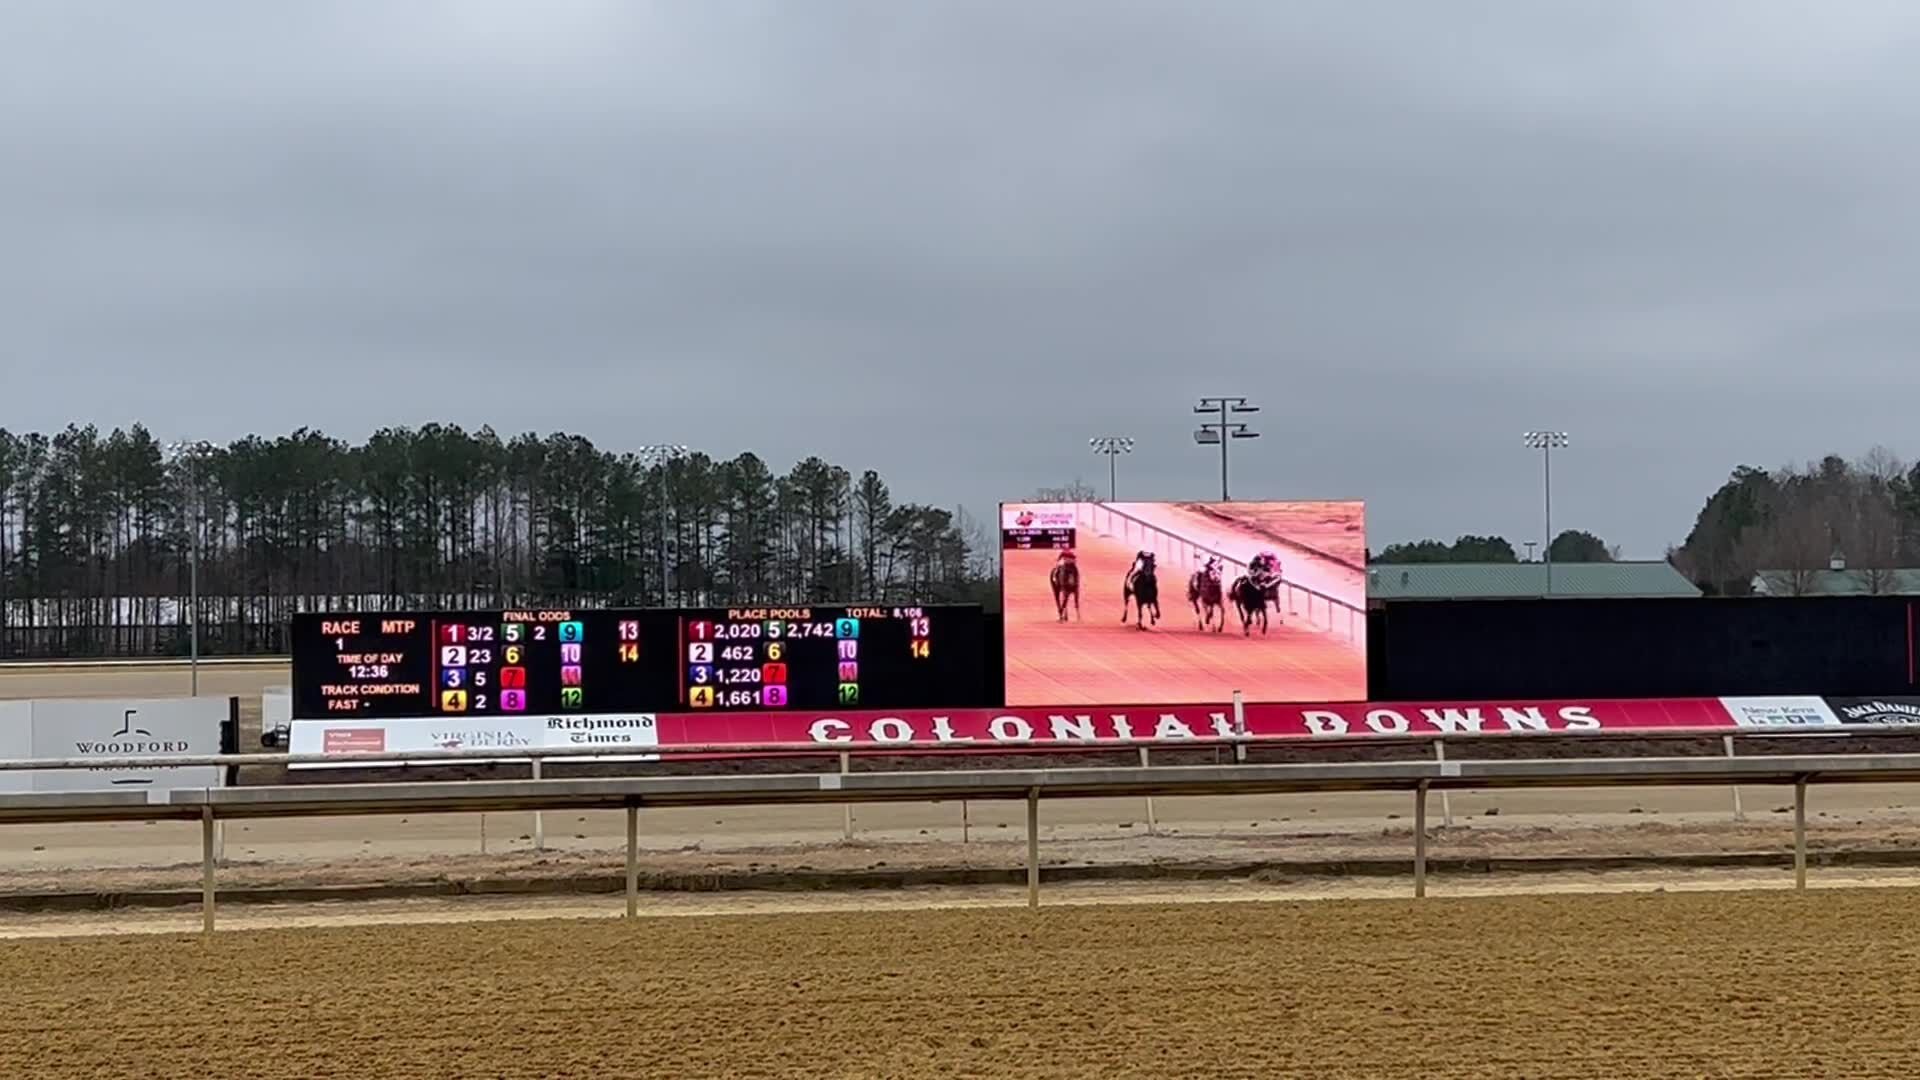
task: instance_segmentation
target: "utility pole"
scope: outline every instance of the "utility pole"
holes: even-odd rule
[[[1109,502],[1117,501],[1117,486],[1115,461],[1118,455],[1132,452],[1135,442],[1134,438],[1108,435],[1089,438],[1089,445],[1093,452],[1107,456],[1109,463]]]
[[[1545,535],[1544,559],[1546,580],[1545,595],[1551,596],[1553,591],[1553,564],[1551,548],[1554,539],[1551,522],[1551,451],[1555,448],[1565,448],[1569,446],[1568,432],[1537,430],[1523,433],[1523,445],[1531,449],[1539,449],[1543,455]]]
[[[188,616],[190,655],[190,696],[198,697],[199,633],[199,588],[198,584],[201,538],[204,527],[204,506],[200,472],[203,461],[212,445],[202,440],[182,440],[168,444],[163,456],[177,470],[183,494],[192,505],[188,551],[189,557],[189,593]]]
[[[1220,445],[1221,501],[1230,501],[1229,486],[1229,444],[1232,440],[1257,438],[1260,434],[1249,429],[1245,422],[1229,421],[1229,415],[1257,413],[1259,408],[1248,403],[1247,397],[1203,397],[1194,408],[1195,413],[1203,415],[1218,414],[1219,419],[1202,422],[1194,434],[1196,443],[1202,445]]]
[[[684,444],[662,444],[643,445],[637,452],[640,460],[646,467],[659,469],[659,509],[661,536],[660,567],[662,585],[661,606],[671,606],[669,590],[670,586],[668,542],[668,512],[669,490],[667,482],[667,466],[672,462],[685,458],[689,451]]]

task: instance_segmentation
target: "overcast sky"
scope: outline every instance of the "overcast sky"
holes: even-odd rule
[[[1373,543],[1470,531],[1539,536],[1541,462],[1519,445],[1526,427],[1569,429],[1574,447],[1555,458],[1555,525],[1588,528],[1647,558],[1684,536],[1703,498],[1741,461],[1769,465],[1879,444],[1920,456],[1920,5],[1908,0],[1263,1],[715,0],[369,0],[349,2],[7,0],[0,7],[0,428],[143,422],[163,437],[229,438],[311,425],[356,440],[380,425],[440,421],[581,433],[611,448],[679,440],[724,457],[751,448],[782,469],[807,452],[886,474],[897,496],[975,510],[1080,476],[1105,487],[1088,435],[1131,434],[1140,448],[1120,464],[1123,499],[1217,495],[1217,457],[1192,443],[1191,403],[1203,393],[1252,397],[1262,438],[1235,446],[1236,497],[1364,497]]]

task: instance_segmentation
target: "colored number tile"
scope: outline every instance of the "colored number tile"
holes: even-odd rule
[[[782,707],[788,704],[788,688],[783,685],[773,685],[762,688],[762,705],[769,707]]]
[[[467,708],[467,693],[463,690],[447,690],[442,692],[441,699],[442,710],[448,712],[464,712]]]
[[[689,690],[689,705],[694,708],[708,708],[714,705],[714,689],[709,686],[695,686]]]
[[[583,623],[576,621],[567,621],[559,624],[558,630],[559,640],[564,643],[580,642],[583,638]]]
[[[839,679],[844,683],[850,683],[858,681],[858,666],[857,662],[846,661],[839,664],[838,669]]]
[[[581,685],[583,680],[583,670],[580,665],[574,664],[561,667],[561,682],[563,687],[570,686],[576,687]]]
[[[860,696],[858,684],[853,683],[840,683],[838,693],[838,700],[840,704],[846,705],[857,704]]]
[[[841,639],[852,639],[859,638],[860,620],[852,618],[842,618],[835,621],[835,637]]]
[[[564,687],[561,692],[561,703],[563,708],[572,709],[582,708],[584,703],[584,694],[582,689],[578,687]]]
[[[441,671],[441,680],[443,688],[456,689],[465,687],[466,672],[464,668],[446,668]]]
[[[526,710],[526,693],[522,690],[503,690],[501,694],[501,706],[504,711],[513,712],[521,712]]]

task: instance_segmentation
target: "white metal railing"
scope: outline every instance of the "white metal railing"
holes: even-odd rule
[[[596,759],[617,759],[624,765],[645,757],[755,757],[778,758],[813,757],[993,756],[1026,753],[1111,753],[1130,750],[1231,750],[1242,760],[1247,750],[1259,747],[1341,748],[1348,750],[1370,746],[1467,744],[1481,740],[1506,742],[1548,739],[1587,741],[1729,738],[1767,740],[1852,736],[1920,737],[1920,728],[1893,728],[1877,725],[1832,725],[1801,728],[1729,730],[1725,727],[1676,727],[1576,731],[1535,729],[1321,736],[1256,734],[1079,739],[1043,738],[969,742],[932,740],[675,744],[618,744],[556,747],[522,746],[322,754],[277,752],[131,757],[0,759],[0,772],[42,770],[116,770],[227,766],[232,767],[377,764],[440,765],[568,760],[591,763]]]
[[[134,668],[178,668],[184,670],[195,663],[190,657],[121,657],[117,658],[77,658],[59,659],[13,658],[0,660],[0,673],[17,672],[39,668],[60,670]],[[200,656],[198,666],[203,672],[214,668],[253,668],[287,666],[292,662],[289,656],[216,656]]]
[[[1425,896],[1427,872],[1427,797],[1429,790],[1668,785],[1790,784],[1795,788],[1793,864],[1797,889],[1806,883],[1805,815],[1807,788],[1813,782],[1920,782],[1920,754],[1397,762],[964,771],[688,776],[175,789],[162,804],[146,805],[135,792],[0,794],[0,821],[51,821],[197,819],[202,823],[202,930],[211,935],[215,925],[217,824],[234,818],[462,812],[624,809],[626,816],[626,896],[628,917],[637,913],[637,813],[644,804],[685,806],[951,800],[1022,800],[1026,801],[1028,906],[1038,907],[1040,878],[1038,818],[1040,799],[1243,794],[1361,790],[1413,792],[1414,896]]]
[[[1218,558],[1236,574],[1247,572],[1247,561],[1192,540],[1103,503],[1081,503],[1077,505],[1076,525],[1082,522],[1103,535],[1119,537],[1123,543],[1153,552],[1165,564],[1170,563],[1179,573],[1179,585],[1183,590],[1189,574],[1203,567],[1207,556]],[[1345,640],[1357,645],[1362,639],[1366,614],[1363,607],[1282,578],[1282,604],[1287,617],[1302,618],[1310,625],[1325,632],[1344,632]]]

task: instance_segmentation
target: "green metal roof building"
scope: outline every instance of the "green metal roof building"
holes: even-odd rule
[[[1553,564],[1551,594],[1547,587],[1547,567],[1542,563],[1441,563],[1375,564],[1368,566],[1368,596],[1370,603],[1414,600],[1567,598],[1571,599],[1700,597],[1700,589],[1665,561]]]
[[[1920,594],[1920,569],[1908,568],[1873,570],[1846,569],[1841,567],[1812,571],[1762,570],[1755,574],[1751,583],[1754,594],[1760,596],[1831,596],[1910,595]]]

